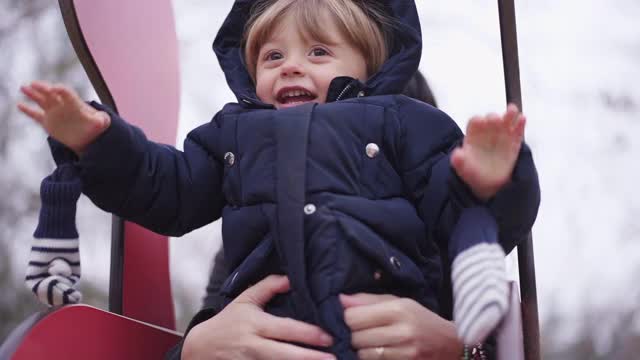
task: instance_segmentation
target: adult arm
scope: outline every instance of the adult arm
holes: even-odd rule
[[[221,311],[214,316],[212,310],[208,318],[202,310],[191,323],[183,341],[166,356],[171,359],[231,359],[235,360],[252,359],[308,359],[313,360],[334,359],[333,355],[321,351],[308,349],[291,344],[298,343],[322,348],[330,345],[332,340],[326,333],[316,326],[292,319],[276,317],[263,311],[263,307],[276,294],[288,291],[290,286],[287,278],[283,276],[271,275],[248,289],[241,294]]]
[[[341,301],[345,309],[345,321],[352,331],[352,344],[358,351],[358,357],[362,360],[375,360],[383,358],[387,360],[400,359],[445,360],[458,360],[463,351],[463,345],[457,337],[455,326],[451,322],[444,319],[413,300],[406,298],[400,298],[390,295],[358,294],[354,295],[341,295]]]

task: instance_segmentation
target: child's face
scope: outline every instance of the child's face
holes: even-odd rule
[[[310,102],[322,103],[326,101],[327,94],[330,83],[337,76],[348,76],[362,81],[366,80],[366,63],[362,54],[349,44],[327,16],[329,23],[322,22],[327,24],[326,34],[332,43],[322,43],[313,39],[308,39],[299,32],[295,19],[288,14],[275,29],[273,34],[261,48],[258,55],[256,71],[256,92],[261,101],[272,104],[278,109],[295,106]]]

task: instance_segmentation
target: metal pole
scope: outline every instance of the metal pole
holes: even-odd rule
[[[78,21],[74,0],[59,0],[59,4],[64,23],[75,51],[101,101],[110,106],[117,112],[117,107],[100,71],[87,45]],[[112,237],[109,300],[109,311],[118,314],[123,314],[123,300],[122,296],[123,282],[124,252],[124,221],[117,216],[113,216],[112,225]]]
[[[530,360],[540,360],[540,339],[534,257],[531,232],[525,242],[518,246],[518,255],[521,297],[522,301],[521,306],[523,321],[523,335],[525,359]],[[501,39],[506,95],[507,102],[516,104],[522,112],[523,108],[521,94],[517,37],[514,0],[498,0]]]

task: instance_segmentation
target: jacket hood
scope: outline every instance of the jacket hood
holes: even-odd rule
[[[373,95],[396,94],[401,92],[418,67],[420,60],[422,48],[420,25],[414,0],[364,0],[368,2],[376,2],[383,5],[387,12],[394,21],[394,25],[391,34],[393,45],[389,57],[378,72],[368,79],[365,85],[366,95]],[[242,47],[242,39],[245,26],[249,19],[251,7],[260,0],[236,0],[213,42],[213,49],[216,54],[229,86],[234,93],[240,103],[260,103],[257,97],[254,84],[245,66]]]

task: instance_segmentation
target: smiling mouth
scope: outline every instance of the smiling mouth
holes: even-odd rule
[[[308,90],[304,88],[300,87],[288,87],[280,90],[277,94],[276,100],[280,104],[286,106],[290,106],[297,105],[315,100],[317,96]]]

